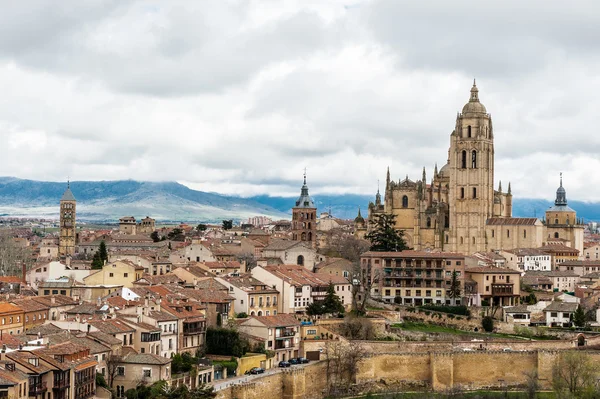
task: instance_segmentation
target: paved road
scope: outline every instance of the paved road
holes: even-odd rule
[[[277,367],[267,370],[266,370],[264,374],[250,375],[246,375],[238,376],[230,378],[223,380],[217,380],[219,381],[213,384],[215,391],[221,390],[231,386],[243,383],[250,382],[255,379],[266,375],[270,375],[280,373],[283,369]],[[290,366],[293,368],[298,368],[306,366],[306,364],[301,365],[296,365]]]

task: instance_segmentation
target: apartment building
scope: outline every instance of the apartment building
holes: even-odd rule
[[[227,276],[217,277],[216,280],[227,288],[231,296],[235,298],[234,303],[234,313],[245,313],[252,316],[265,316],[276,315],[279,301],[279,292],[266,284],[253,277],[250,273],[237,276]]]

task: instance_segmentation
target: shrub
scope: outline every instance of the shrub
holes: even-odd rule
[[[236,316],[236,318],[248,318],[248,314],[244,312],[240,312],[242,313],[238,313]]]
[[[487,332],[492,332],[494,329],[494,322],[492,317],[490,316],[484,316],[482,320],[482,328]]]
[[[451,319],[454,319],[455,317],[455,315],[453,314],[448,314],[447,317]]]

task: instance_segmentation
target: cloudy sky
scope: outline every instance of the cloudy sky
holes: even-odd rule
[[[562,170],[570,199],[600,200],[600,135],[597,128],[600,105],[600,7],[595,0],[565,2],[540,0],[476,1],[319,0],[203,1],[97,1],[77,0],[56,2],[35,0],[6,4],[0,14],[0,175],[43,180],[110,180],[114,179],[177,180],[195,189],[240,195],[297,193],[306,166],[312,193],[374,193],[389,164],[394,180],[408,175],[418,179],[425,164],[431,177],[434,163],[444,165],[456,114],[468,100],[472,79],[476,76],[481,100],[494,118],[497,180],[511,181],[515,196],[552,199]]]

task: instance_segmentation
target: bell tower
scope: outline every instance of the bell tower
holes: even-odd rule
[[[292,236],[293,240],[308,242],[314,248],[316,245],[316,207],[309,194],[306,182],[306,173],[305,171],[303,185],[301,189],[301,194],[292,210]]]
[[[64,192],[60,202],[60,226],[59,249],[59,256],[73,256],[75,252],[76,236],[76,200],[70,188],[70,182],[68,182],[66,191]]]
[[[486,241],[485,230],[486,220],[493,216],[494,190],[494,152],[492,120],[485,107],[479,100],[478,89],[474,80],[471,90],[469,102],[463,107],[462,112],[457,115],[455,129],[451,135],[449,158],[450,173],[449,190],[449,250],[469,254],[474,252],[486,250]]]

